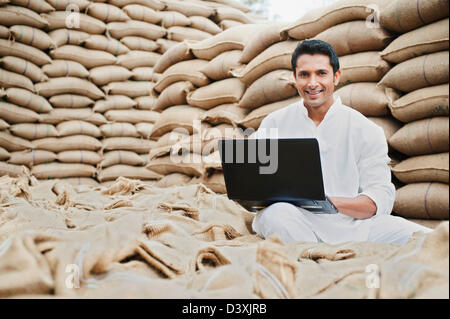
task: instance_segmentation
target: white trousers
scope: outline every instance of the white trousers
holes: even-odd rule
[[[258,213],[253,220],[252,228],[256,233],[264,238],[267,238],[274,234],[278,234],[285,243],[292,242],[328,242],[321,238],[317,231],[313,231],[313,229],[320,229],[321,225],[316,224],[320,222],[315,218],[311,218],[312,213],[288,203],[275,203]],[[389,215],[377,215],[369,219],[361,221],[360,227],[364,226],[367,230],[366,241],[384,243],[391,243],[403,245],[407,243],[412,234],[419,231],[426,233],[432,232],[432,229],[417,224],[400,217]],[[331,244],[338,243],[340,237],[350,239],[348,232],[352,230],[351,226],[347,229],[341,225],[334,227],[328,224],[327,229],[332,229],[335,238]],[[336,223],[336,218],[330,222]],[[322,219],[322,223],[328,220]]]

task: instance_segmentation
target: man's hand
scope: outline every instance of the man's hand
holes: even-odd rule
[[[377,207],[374,201],[365,195],[361,195],[355,198],[335,197],[331,197],[329,198],[336,207],[339,212],[357,219],[367,219],[373,217],[376,213]]]

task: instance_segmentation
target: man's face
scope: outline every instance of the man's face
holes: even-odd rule
[[[300,95],[303,98],[305,106],[316,108],[323,106],[331,106],[334,100],[333,98],[334,88],[339,82],[341,71],[337,71],[335,75],[333,72],[333,68],[330,63],[330,59],[327,55],[319,54],[303,54],[297,59],[297,64],[295,78],[297,88]]]

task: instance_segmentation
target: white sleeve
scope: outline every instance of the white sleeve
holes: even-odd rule
[[[258,129],[251,137],[254,138],[267,138],[272,137],[276,138],[279,136],[271,136],[271,129],[276,129],[277,127],[275,122],[270,114],[264,118],[261,123]]]

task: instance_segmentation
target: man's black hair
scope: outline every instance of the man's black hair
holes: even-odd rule
[[[321,54],[329,56],[331,66],[333,67],[333,72],[336,73],[340,68],[338,55],[336,53],[333,47],[328,43],[324,41],[318,40],[305,40],[298,45],[293,53],[292,57],[292,61],[291,61],[294,74],[296,74],[297,61],[300,56],[304,54]]]

